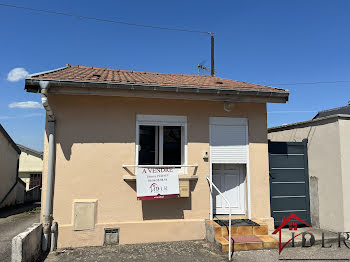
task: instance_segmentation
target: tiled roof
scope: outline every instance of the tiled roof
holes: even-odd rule
[[[305,126],[309,124],[316,123],[320,123],[326,120],[333,119],[337,119],[350,120],[350,114],[337,114],[333,115],[330,115],[318,118],[314,118],[311,120],[310,120],[299,122],[292,123],[274,127],[268,128],[268,133],[278,132],[284,130],[290,130],[296,128]]]
[[[17,145],[21,150],[22,151],[33,154],[34,155],[42,159],[43,157],[43,152],[40,152],[33,149],[27,147],[20,144],[17,144]]]
[[[319,111],[314,118],[315,119],[329,116],[333,115],[342,114],[349,114],[350,116],[350,102],[349,105],[341,107],[325,110],[323,111]]]
[[[225,89],[241,91],[254,91],[271,92],[285,94],[288,96],[288,91],[283,89],[276,88],[260,85],[237,81],[215,77],[204,75],[169,74],[167,73],[155,73],[123,70],[91,67],[66,65],[66,67],[29,76],[28,78],[35,80],[49,80],[58,81],[81,82],[106,83],[115,84],[140,85],[147,86],[181,87],[211,88],[214,89]]]

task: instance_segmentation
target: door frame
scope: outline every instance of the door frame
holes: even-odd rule
[[[236,121],[241,123],[244,122],[246,123],[246,131],[247,145],[246,143],[247,151],[247,158],[245,162],[241,163],[226,163],[226,164],[244,164],[245,166],[246,178],[246,189],[247,187],[246,194],[246,210],[248,218],[251,219],[251,202],[250,179],[250,165],[249,142],[249,130],[248,132],[249,127],[248,118],[221,117],[209,117],[209,171],[210,181],[213,181],[213,170],[212,165],[214,164],[212,161],[212,153],[211,155],[212,149],[212,140],[211,127],[213,120],[215,123],[215,120],[224,122],[225,120],[228,122],[232,122]],[[213,192],[213,188],[211,184],[210,183],[210,220],[213,220],[214,207],[213,206],[213,195],[211,192]],[[224,162],[220,164],[225,164]]]

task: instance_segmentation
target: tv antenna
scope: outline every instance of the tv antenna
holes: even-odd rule
[[[198,75],[202,75],[206,73],[206,72],[210,72],[211,71],[210,67],[206,66],[205,63],[206,65],[206,60],[204,60],[197,65],[198,71]]]
[[[211,67],[207,66],[206,65],[206,60],[204,60],[197,65],[198,71],[198,75],[205,75],[207,72],[210,73],[212,72]],[[214,68],[214,77],[216,72],[216,71]],[[212,73],[211,75],[213,76]]]
[[[215,76],[216,71],[214,67],[214,34],[212,33],[210,33],[211,37],[211,65],[210,67],[205,65],[206,61],[207,60],[205,60],[201,62],[197,65],[198,70],[198,74],[200,75],[206,72],[210,72],[211,77],[212,76]]]

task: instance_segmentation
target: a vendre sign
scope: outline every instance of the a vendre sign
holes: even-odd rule
[[[168,198],[179,198],[179,178],[178,174],[180,169],[172,168],[147,168],[137,167],[136,172],[137,200],[161,199]]]

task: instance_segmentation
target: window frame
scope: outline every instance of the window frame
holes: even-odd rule
[[[138,166],[139,154],[139,141],[140,139],[139,134],[140,126],[144,125],[155,126],[159,126],[159,143],[155,143],[158,145],[158,150],[156,152],[155,157],[159,156],[159,161],[158,166],[162,166],[163,154],[163,146],[159,146],[163,144],[163,126],[181,126],[181,148],[182,146],[181,159],[182,165],[187,165],[187,116],[161,115],[150,115],[136,114],[136,128],[135,151],[135,165]],[[185,173],[187,172],[187,168],[182,167],[183,172]]]
[[[36,186],[42,186],[41,175],[40,173],[30,173],[29,178],[29,189],[30,189]]]

